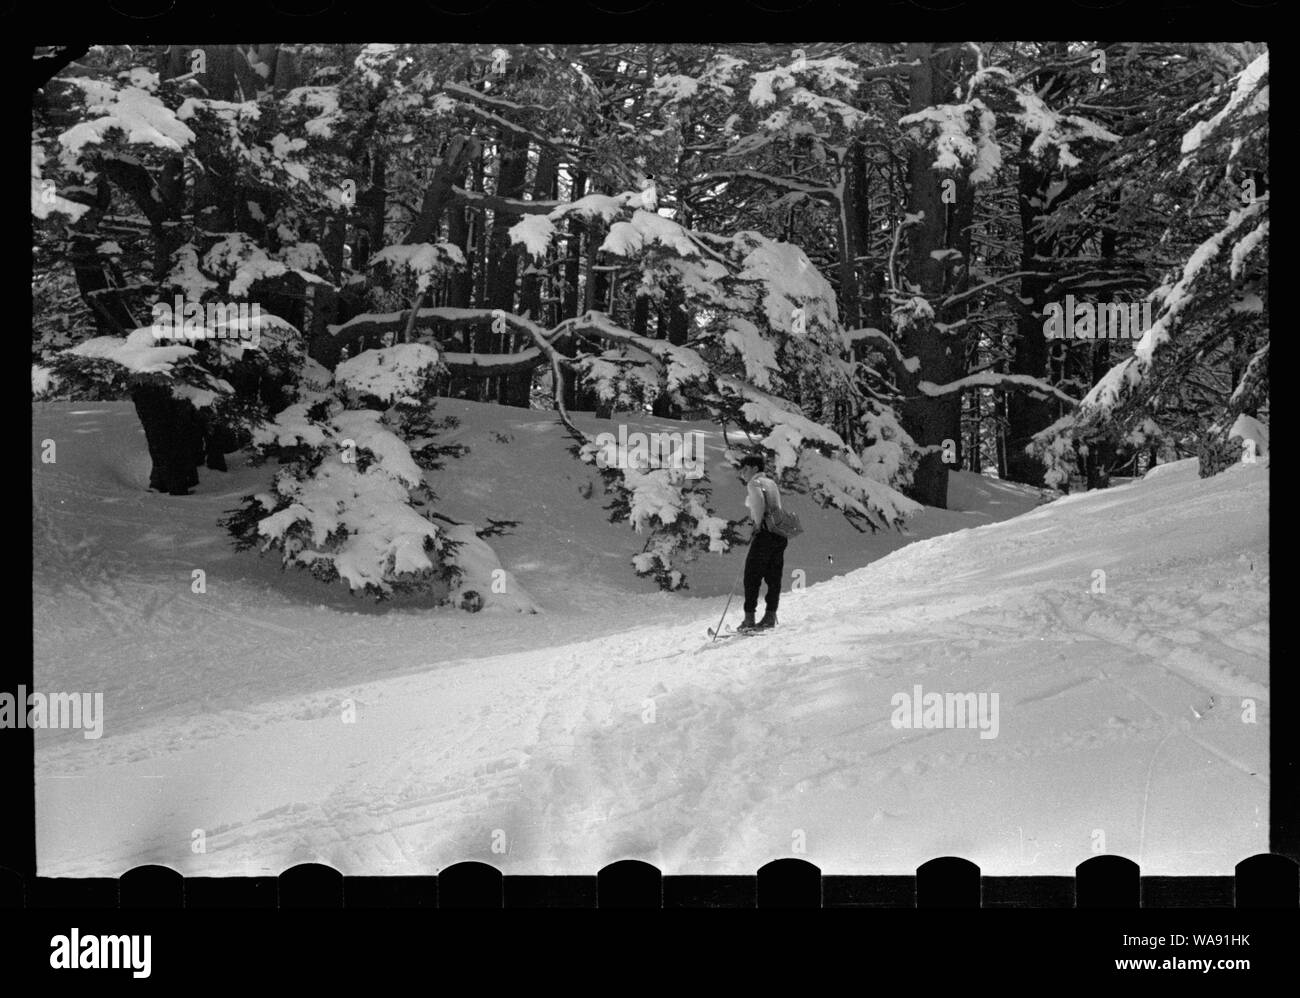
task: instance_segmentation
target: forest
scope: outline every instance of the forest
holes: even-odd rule
[[[43,47],[34,62],[31,169],[34,400],[130,400],[148,440],[153,491],[181,497],[241,449],[266,463],[266,485],[222,521],[236,546],[261,548],[318,577],[376,597],[446,585],[492,532],[451,529],[426,474],[454,474],[459,446],[444,442],[438,399],[553,411],[572,440],[572,460],[594,465],[600,448],[572,414],[635,415],[715,424],[735,451],[764,453],[782,483],[865,531],[892,530],[920,506],[946,508],[950,472],[960,469],[1063,492],[1093,490],[1190,456],[1207,477],[1254,453],[1268,427],[1269,51],[1258,43],[968,42],[938,43],[271,44]],[[736,542],[734,523],[711,504],[709,478],[637,461],[599,462],[611,517],[637,531],[631,570],[670,590],[684,586],[683,554],[723,551]]]

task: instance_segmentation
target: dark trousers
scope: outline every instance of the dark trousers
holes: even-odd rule
[[[788,539],[764,529],[756,532],[751,542],[744,567],[744,613],[753,614],[757,607],[760,585],[766,583],[765,603],[767,612],[774,615],[777,611],[783,574],[784,554]]]

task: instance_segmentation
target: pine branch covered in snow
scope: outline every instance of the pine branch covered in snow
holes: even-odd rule
[[[437,436],[455,423],[434,416],[434,381],[438,374],[438,351],[425,344],[400,344],[386,349],[365,351],[338,366],[333,385],[301,390],[299,400],[253,433],[256,460],[281,462],[268,491],[246,497],[243,506],[223,521],[240,547],[279,552],[283,566],[304,569],[325,583],[343,582],[354,592],[382,599],[398,595],[425,595],[476,610],[493,604],[532,612],[536,608],[469,524],[457,524],[433,512],[437,499],[424,474],[439,469],[446,458],[465,454],[463,445],[441,443]],[[498,579],[511,582],[497,596]]]
[[[1184,130],[1177,154],[1160,159],[1152,186],[1177,190],[1176,199],[1166,199],[1170,214],[1160,241],[1188,247],[1151,296],[1159,309],[1129,354],[1110,367],[1085,396],[1075,412],[1037,434],[1027,449],[1047,462],[1055,481],[1065,480],[1075,463],[1073,457],[1103,443],[1129,440],[1140,427],[1179,424],[1178,447],[1201,454],[1203,470],[1219,471],[1230,453],[1240,458],[1241,448],[1231,442],[1230,433],[1242,417],[1255,420],[1268,404],[1268,266],[1270,197],[1265,184],[1268,148],[1268,54],[1266,50],[1179,117],[1177,126]],[[1144,154],[1155,141],[1139,133],[1128,144]],[[1205,392],[1223,376],[1231,391]],[[1225,178],[1244,178],[1239,187]]]
[[[420,508],[432,498],[406,443],[384,423],[385,412],[366,408],[345,409],[346,387],[335,391],[309,393],[254,434],[253,444],[258,460],[282,459],[269,490],[246,498],[243,507],[223,521],[241,546],[279,551],[283,566],[304,568],[323,582],[343,581],[354,591],[381,598],[399,593],[440,588],[445,598],[459,575],[453,561],[454,544]]]
[[[661,387],[708,410],[721,425],[734,427],[772,455],[777,474],[792,470],[791,483],[811,492],[822,504],[842,510],[853,522],[873,527],[896,526],[920,507],[887,484],[867,475],[861,457],[834,431],[802,414],[791,402],[757,388],[741,378],[716,372],[694,349],[642,337],[619,327],[601,313],[588,313],[570,324],[575,331],[593,331],[605,339],[632,347],[655,359]],[[910,474],[910,442],[894,420],[875,415],[877,428],[887,425],[900,450],[891,466],[896,481]],[[883,451],[873,454],[873,473],[880,475]]]
[[[722,425],[736,427],[772,454],[778,474],[790,470],[792,486],[807,490],[824,505],[840,509],[855,525],[896,526],[918,507],[895,489],[910,480],[916,449],[886,405],[863,397],[853,383],[852,366],[845,358],[851,343],[840,324],[833,289],[798,247],[750,231],[706,239],[669,218],[638,208],[633,194],[615,196],[592,195],[548,213],[554,221],[576,212],[601,218],[609,227],[603,251],[636,264],[643,277],[637,293],[656,299],[679,292],[699,318],[686,346],[635,334],[595,310],[560,324],[549,340],[578,337],[601,346],[600,352],[567,359],[567,367],[616,410],[639,411],[663,394],[685,408],[706,410]],[[667,472],[617,468],[606,472],[607,488],[617,496],[614,517],[660,530],[700,521],[678,517],[693,506]],[[674,544],[687,549],[699,535],[715,546],[723,535],[710,528],[702,534],[690,526],[672,529],[676,541],[655,539],[639,559],[638,571],[656,573],[661,583],[675,588],[682,583],[670,565]],[[853,429],[868,441],[861,455],[825,423],[847,411],[859,413]],[[589,441],[577,451],[589,460],[596,446]],[[526,237],[546,234],[545,227],[530,227]],[[528,245],[534,255],[546,247]]]
[[[703,552],[723,553],[739,540],[734,524],[713,514],[709,504],[710,492],[705,475],[693,478],[681,467],[652,467],[648,461],[633,460],[622,467],[611,465],[600,468],[606,493],[612,497],[607,507],[610,522],[628,522],[638,535],[649,532],[646,546],[631,559],[636,575],[652,578],[661,589],[672,591],[689,588],[683,566]],[[596,441],[572,448],[582,461],[600,464],[601,447]]]

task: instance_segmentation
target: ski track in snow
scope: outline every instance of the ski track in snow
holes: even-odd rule
[[[1227,874],[1240,859],[1268,848],[1268,463],[1198,480],[1194,462],[1147,481],[1056,502],[1007,521],[918,541],[862,569],[783,596],[778,632],[707,647],[723,600],[613,594],[599,615],[467,622],[462,644],[486,652],[475,659],[449,653],[448,616],[360,613],[310,588],[316,607],[290,601],[212,536],[187,549],[195,527],[168,523],[158,509],[208,515],[236,493],[180,499],[133,494],[146,471],[126,408],[97,405],[109,424],[101,471],[89,473],[84,460],[37,469],[34,521],[37,688],[102,689],[111,708],[137,707],[96,742],[72,732],[37,732],[37,802],[41,876],[112,875],[151,861],[191,874],[275,874],[300,861],[324,862],[347,874],[427,874],[464,859],[488,862],[507,873],[589,873],[620,858],[644,859],[667,873],[750,873],[774,857],[800,855],[830,873],[902,873],[938,855],[962,855],[990,874],[1068,875],[1097,848],[1141,860],[1144,874]],[[975,730],[893,728],[891,698],[920,684],[925,691],[999,693],[999,737],[983,740]],[[154,548],[153,575],[128,570],[126,545],[118,526]],[[251,655],[267,677],[254,696],[236,687]],[[189,572],[208,569],[210,596],[189,593]],[[335,687],[301,693],[313,669]],[[1244,699],[1256,700],[1258,723],[1242,723]],[[1106,571],[1106,592],[1092,592],[1095,569]],[[206,852],[191,850],[194,830],[203,830]]]

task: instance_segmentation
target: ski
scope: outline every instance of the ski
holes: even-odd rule
[[[752,637],[769,633],[774,629],[770,628],[746,630],[742,631],[729,626],[724,628],[719,632],[712,628],[707,628],[707,633],[710,639],[710,644],[705,647],[711,647],[717,643],[727,641],[734,638]]]
[[[719,629],[708,628],[706,633],[711,639],[715,638],[719,639],[736,636],[742,633],[750,633],[748,632],[741,632],[729,625]]]

